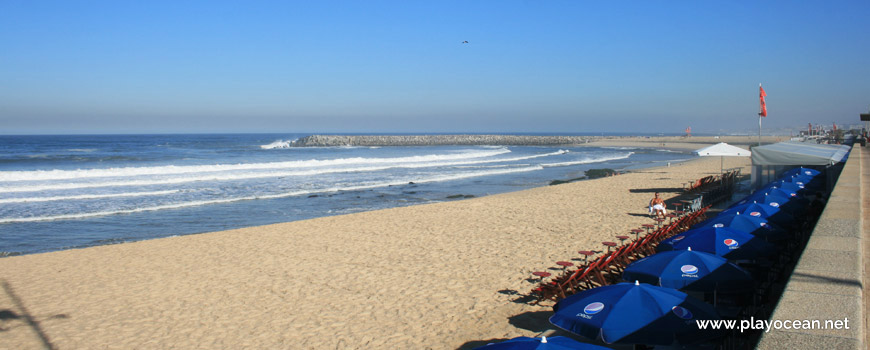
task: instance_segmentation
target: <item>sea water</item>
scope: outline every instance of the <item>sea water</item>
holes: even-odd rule
[[[0,256],[42,252],[222,230],[395,207],[476,197],[548,185],[551,181],[578,178],[591,168],[626,169],[660,165],[690,159],[692,155],[655,149],[580,147],[471,146],[353,147],[291,147],[292,140],[305,135],[225,134],[221,135],[118,135],[0,136]]]

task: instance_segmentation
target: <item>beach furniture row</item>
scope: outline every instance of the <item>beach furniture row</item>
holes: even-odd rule
[[[781,177],[735,203],[709,219],[703,217],[709,208],[663,220],[632,232],[635,238],[619,237],[620,243],[607,246],[599,255],[582,253],[581,263],[559,264],[561,273],[544,277],[533,291],[538,303],[548,300],[556,302],[550,322],[561,329],[604,345],[617,344],[692,346],[714,349],[732,349],[752,347],[751,335],[723,330],[700,330],[697,322],[727,319],[767,318],[776,298],[774,285],[785,276],[789,265],[799,253],[824,206],[824,177],[816,169],[796,168],[784,173]],[[572,344],[564,349],[595,349],[595,344]],[[496,349],[496,343],[484,349]]]

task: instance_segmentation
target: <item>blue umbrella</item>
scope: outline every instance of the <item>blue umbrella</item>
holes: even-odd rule
[[[758,202],[766,202],[765,197],[770,196],[780,197],[782,198],[777,198],[779,203],[773,207],[777,207],[780,205],[802,197],[796,192],[794,192],[777,188],[766,187],[759,190],[734,203],[728,208],[731,208],[749,203]]]
[[[818,190],[824,187],[825,183],[825,177],[821,176],[811,177],[796,175],[790,176],[783,177],[779,180],[805,186],[806,189],[811,190]]]
[[[550,322],[556,326],[570,332],[592,339],[599,338],[606,343],[625,343],[661,345],[670,345],[675,341],[685,344],[708,339],[720,335],[717,331],[698,330],[695,320],[716,320],[720,318],[712,306],[689,297],[684,293],[673,289],[638,283],[620,283],[583,291],[560,301],[554,306],[554,315],[550,317]]]
[[[762,204],[766,204],[792,216],[798,216],[806,210],[809,204],[806,200],[801,199],[794,197],[787,197],[775,194],[774,193],[760,193],[752,195],[748,199],[755,203]]]
[[[720,213],[720,215],[736,214],[739,213],[762,218],[786,228],[793,228],[797,223],[794,217],[790,214],[768,204],[756,203],[745,203],[745,204],[734,206]]]
[[[782,177],[798,175],[811,177],[815,177],[821,174],[821,172],[817,170],[803,167],[797,167],[799,168],[794,168],[786,171],[782,173]]]
[[[745,232],[726,227],[719,228],[715,227],[703,227],[690,230],[682,234],[664,240],[656,247],[656,251],[685,250],[691,247],[694,250],[714,254],[732,260],[749,260],[771,255],[776,252],[776,248],[761,238]]]
[[[779,205],[779,208],[795,216],[799,216],[805,212],[809,205],[809,201],[794,192],[778,189],[772,189],[766,192],[766,196],[759,196],[760,200],[757,202],[768,204],[774,206]]]
[[[783,180],[776,180],[763,187],[755,192],[765,192],[772,189],[780,189],[801,195],[808,193],[810,191],[803,185],[797,184],[792,182],[788,182]]]
[[[773,187],[763,191],[769,195],[782,197],[786,198],[790,201],[804,198],[802,197],[804,196],[797,191],[794,191],[787,189],[779,187]]]
[[[491,350],[608,350],[608,348],[596,345],[582,343],[567,337],[557,336],[548,338],[544,337],[539,338],[519,337],[498,343],[492,343],[474,349]]]
[[[764,218],[743,214],[721,214],[696,226],[696,228],[707,227],[727,227],[752,234],[752,235],[760,237],[768,241],[779,241],[788,239],[791,237],[787,231],[779,226],[769,222]]]
[[[747,271],[729,262],[724,258],[709,253],[689,250],[678,250],[658,253],[637,261],[626,267],[623,273],[623,279],[627,281],[638,281],[675,289],[707,292],[712,291],[721,291],[740,292],[755,289],[752,277]]]

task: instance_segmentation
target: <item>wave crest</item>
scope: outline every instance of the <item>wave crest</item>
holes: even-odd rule
[[[269,149],[284,149],[291,148],[293,143],[299,139],[295,139],[291,140],[278,140],[268,144],[264,145],[260,145],[260,148],[268,150]]]

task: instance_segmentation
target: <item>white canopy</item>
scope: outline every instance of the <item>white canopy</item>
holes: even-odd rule
[[[696,150],[694,153],[700,156],[750,156],[751,152],[745,149],[727,144],[728,143],[719,143],[707,147]]]
[[[782,142],[774,144],[766,145],[753,148],[752,156],[752,186],[756,189],[778,178],[785,171],[798,166],[810,166],[822,168],[842,167],[842,163],[847,154],[851,150],[850,146],[842,145],[827,145],[804,142]],[[836,171],[827,171],[826,180],[829,191],[833,186]]]
[[[756,147],[752,157],[752,165],[832,165],[842,161],[845,155],[850,150],[850,146],[840,145],[828,145],[794,142],[783,142],[779,143]]]

